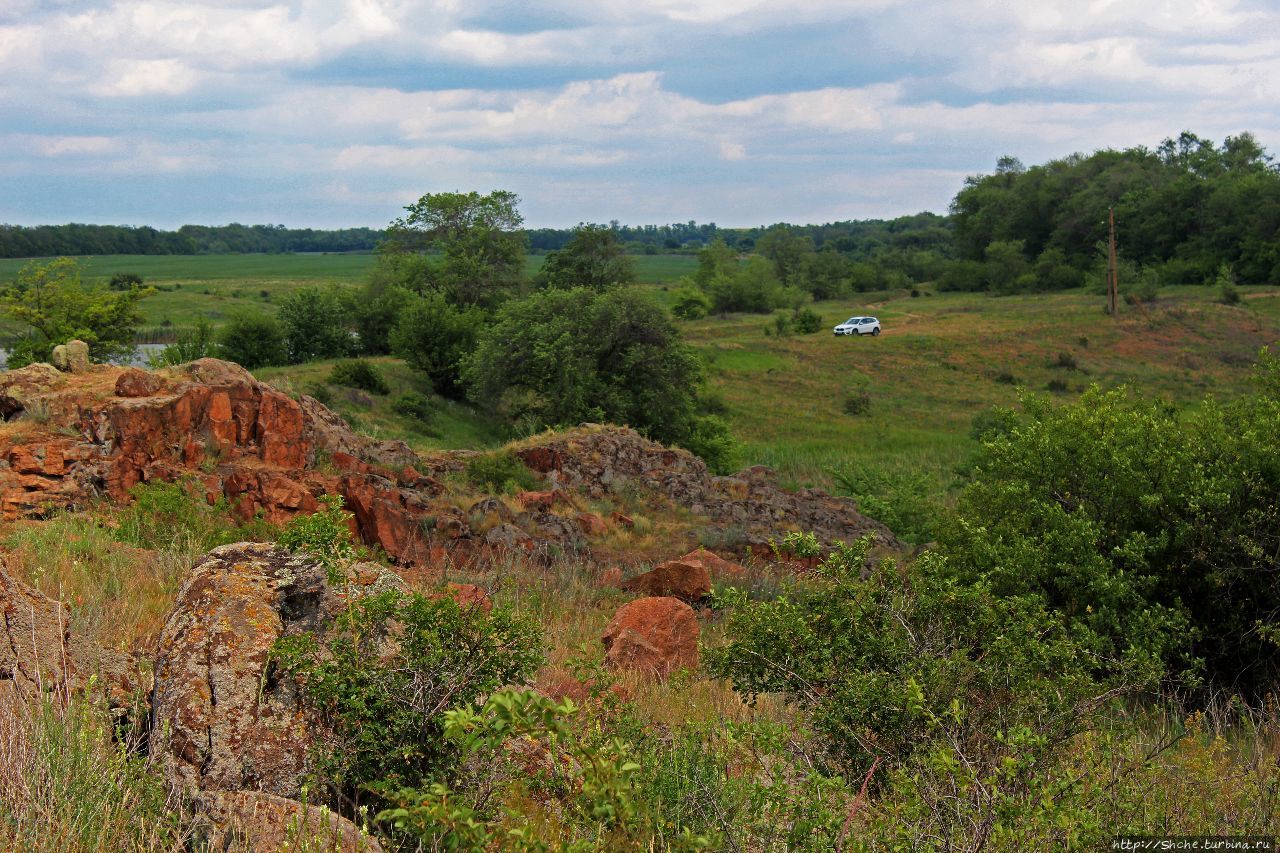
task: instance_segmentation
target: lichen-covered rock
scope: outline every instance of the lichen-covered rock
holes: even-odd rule
[[[278,853],[291,850],[321,850],[339,853],[382,853],[381,845],[352,822],[326,808],[312,805],[258,791],[236,791],[232,792],[211,792],[200,795],[197,804],[208,825],[204,841],[207,849],[215,851],[249,851],[253,853]]]
[[[649,597],[630,602],[619,609],[607,627],[602,639],[606,652],[606,664],[613,668],[633,671],[662,678],[679,669],[697,668],[699,628],[694,610],[687,604],[673,597]]]
[[[746,574],[745,568],[740,564],[727,560],[708,550],[701,547],[679,558],[678,562],[685,564],[698,566],[704,569],[712,580],[719,579],[739,579]]]
[[[709,573],[701,562],[688,562],[681,560],[663,562],[649,571],[625,581],[621,586],[624,591],[635,592],[650,596],[670,596],[691,603],[699,601],[711,592],[711,581]]]
[[[156,374],[134,368],[128,368],[120,375],[115,384],[115,395],[122,397],[143,397],[156,395],[164,390],[165,384],[163,379]]]
[[[190,570],[162,630],[154,673],[151,755],[171,783],[184,790],[261,791],[285,797],[297,797],[318,723],[300,701],[296,685],[271,666],[271,648],[279,637],[302,631],[322,634],[356,588],[329,586],[323,565],[270,544],[240,543],[214,549]],[[402,585],[394,576],[361,566],[371,590]]]
[[[72,373],[83,373],[89,371],[91,364],[88,343],[74,338],[63,346],[65,365],[64,369]]]

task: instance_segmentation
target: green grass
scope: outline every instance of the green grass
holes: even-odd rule
[[[1101,297],[1080,292],[1001,298],[978,294],[945,294],[916,298],[903,293],[878,293],[813,305],[823,319],[824,332],[780,338],[763,334],[771,319],[766,315],[730,315],[681,324],[688,339],[706,359],[711,390],[726,403],[731,428],[744,445],[742,463],[774,466],[785,483],[833,488],[832,470],[849,464],[883,472],[927,476],[940,496],[953,491],[957,469],[977,447],[969,432],[973,417],[992,405],[1016,406],[1022,390],[1045,393],[1050,379],[1066,380],[1069,398],[1093,383],[1108,387],[1126,384],[1144,393],[1187,405],[1211,393],[1223,399],[1245,391],[1257,348],[1280,338],[1280,304],[1274,294],[1245,287],[1244,307],[1219,305],[1211,288],[1169,288],[1155,306],[1126,306],[1115,321],[1103,314]],[[885,332],[877,338],[835,337],[828,329],[841,319],[868,313],[881,319]],[[846,394],[863,390],[871,397],[868,412],[851,416],[842,409]],[[1059,352],[1075,358],[1079,370],[1055,368]]]

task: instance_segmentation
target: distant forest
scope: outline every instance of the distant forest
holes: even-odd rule
[[[693,252],[719,242],[741,253],[757,252],[783,237],[804,240],[810,251],[841,254],[846,262],[876,264],[881,274],[899,272],[912,282],[937,281],[942,289],[1012,292],[1073,287],[1098,279],[1109,208],[1114,208],[1122,263],[1128,280],[1167,284],[1196,283],[1225,275],[1250,283],[1280,283],[1280,170],[1250,132],[1227,138],[1221,147],[1188,131],[1151,149],[1144,147],[1076,154],[1028,168],[1012,155],[1000,158],[993,173],[968,177],[945,216],[928,212],[886,220],[845,221],[818,225],[778,224],[753,228],[719,228],[714,222],[635,226],[611,222],[608,227],[625,250],[635,253]],[[31,227],[0,225],[0,257],[45,257],[62,255],[359,252],[375,250],[386,232],[367,228],[324,230],[234,224],[220,226],[185,225],[172,233],[151,228],[75,224]],[[528,228],[528,249],[540,253],[562,250],[574,236],[574,229]]]

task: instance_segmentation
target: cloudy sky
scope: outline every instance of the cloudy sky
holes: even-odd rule
[[[0,0],[0,222],[23,224],[76,221],[173,227],[185,223],[282,223],[295,227],[382,226],[424,192],[503,188],[518,192],[528,224],[552,226],[615,219],[634,224],[695,220],[730,226],[892,216],[922,210],[943,211],[966,175],[992,170],[997,157],[1009,152],[1029,163],[1100,147],[1153,146],[1186,128],[1215,140],[1250,129],[1270,151],[1280,151],[1280,1],[1257,0],[431,0]]]

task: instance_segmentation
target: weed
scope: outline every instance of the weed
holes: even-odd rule
[[[506,490],[509,486],[522,490],[532,490],[540,484],[537,477],[512,451],[501,451],[476,456],[467,465],[467,477],[473,484],[495,491]]]
[[[855,416],[865,414],[870,411],[871,401],[871,397],[869,392],[864,389],[846,392],[842,408],[846,415]]]

